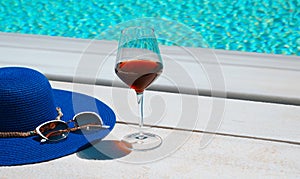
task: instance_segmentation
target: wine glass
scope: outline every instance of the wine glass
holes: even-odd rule
[[[141,151],[146,150],[150,150],[156,148],[161,145],[162,141],[161,137],[155,134],[146,132],[143,131],[143,93],[146,88],[162,73],[163,67],[162,61],[157,41],[155,36],[154,29],[147,27],[129,27],[121,31],[121,36],[119,40],[118,51],[116,60],[115,71],[116,75],[125,83],[131,88],[135,90],[140,111],[139,131],[135,133],[127,135],[123,137],[122,141],[128,144],[127,147],[132,150],[137,150]]]

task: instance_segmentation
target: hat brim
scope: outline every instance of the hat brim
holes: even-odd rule
[[[53,93],[56,105],[62,109],[63,114],[62,120],[67,121],[73,118],[74,115],[79,112],[88,111],[96,112],[101,118],[104,124],[110,126],[110,129],[105,129],[90,133],[71,132],[66,139],[54,143],[50,142],[40,143],[40,137],[36,136],[23,138],[0,138],[0,166],[8,166],[29,164],[47,161],[65,156],[79,151],[91,145],[91,142],[104,138],[113,128],[116,121],[116,117],[112,109],[98,99],[82,94],[63,90],[53,89]]]

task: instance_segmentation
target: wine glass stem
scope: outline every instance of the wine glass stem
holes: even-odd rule
[[[137,100],[139,107],[140,116],[139,125],[140,132],[142,135],[143,122],[144,118],[143,113],[143,92],[139,93],[137,93]]]

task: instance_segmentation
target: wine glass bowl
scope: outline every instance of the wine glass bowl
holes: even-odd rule
[[[150,60],[138,59],[134,59],[132,60],[128,60],[120,62],[116,65],[115,71],[118,77],[131,88],[134,89],[137,93],[141,93],[161,74],[163,67],[161,63]]]
[[[127,143],[131,145],[125,145],[132,150],[148,150],[156,148],[161,145],[162,139],[158,135],[146,132],[143,131],[143,94],[144,90],[148,88],[162,72],[163,68],[163,64],[158,45],[153,29],[148,27],[130,27],[122,30],[121,35],[118,46],[118,51],[116,60],[115,71],[116,75],[126,84],[132,89],[134,89],[137,95],[137,101],[139,105],[140,111],[139,131],[136,133],[130,134],[123,137],[122,141]]]

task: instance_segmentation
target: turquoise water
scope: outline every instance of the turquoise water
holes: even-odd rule
[[[258,52],[276,54],[300,55],[300,0],[200,0],[196,1],[188,0],[173,0],[169,1],[159,0],[148,1],[144,2],[139,0],[127,0],[120,2],[113,2],[97,0],[48,0],[1,0],[0,5],[0,31],[5,32],[13,32],[31,34],[36,34],[82,38],[95,38],[102,39],[117,40],[118,34],[113,29],[121,24],[130,24],[125,22],[139,18],[152,17],[158,19],[164,19],[165,22],[170,21],[171,26],[164,23],[166,27],[160,27],[158,33],[167,38],[172,37],[186,37],[176,43],[177,45],[199,47],[203,46],[204,42],[211,48],[252,52]],[[168,39],[164,40],[163,39],[159,42],[169,45]],[[176,28],[183,26],[186,30],[176,30]],[[202,38],[195,38],[201,34]]]

